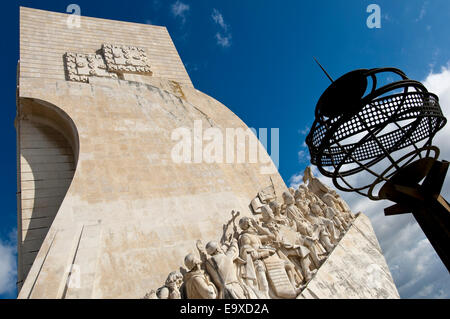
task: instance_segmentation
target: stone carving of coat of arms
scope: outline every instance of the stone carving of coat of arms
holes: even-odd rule
[[[69,52],[65,53],[64,57],[67,76],[67,80],[88,83],[90,77],[95,77],[118,78],[121,73],[128,73],[148,75],[152,74],[145,49],[141,47],[107,44],[103,44],[101,50],[96,54],[94,53],[90,54]]]
[[[115,72],[120,71],[124,72],[143,73],[151,74],[150,66],[148,65],[146,53],[144,49],[140,47],[128,46],[121,46],[110,44],[103,44],[102,48],[107,67],[109,71]]]

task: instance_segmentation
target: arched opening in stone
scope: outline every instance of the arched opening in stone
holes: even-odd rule
[[[18,105],[18,114],[15,122],[17,133],[18,205],[18,290],[19,290],[28,273],[60,207],[70,186],[75,172],[78,156],[78,134],[74,124],[68,115],[56,106],[40,100],[25,98],[20,98]]]

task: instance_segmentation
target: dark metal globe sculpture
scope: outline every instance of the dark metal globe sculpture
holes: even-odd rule
[[[439,195],[448,167],[448,162],[438,160],[440,150],[432,144],[433,136],[446,125],[446,120],[440,107],[438,97],[426,89],[420,82],[409,79],[401,70],[395,68],[358,69],[348,73],[333,82],[321,96],[316,106],[314,122],[306,140],[311,156],[311,163],[317,166],[322,175],[332,178],[334,186],[343,191],[354,191],[373,200],[388,199],[397,204],[384,210],[387,215],[412,212],[446,266],[450,270],[450,207],[447,201]],[[401,78],[382,86],[378,85],[380,75]]]

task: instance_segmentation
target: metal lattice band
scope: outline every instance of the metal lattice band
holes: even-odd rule
[[[318,167],[322,174],[332,178],[336,187],[344,191],[356,191],[361,194],[377,199],[372,193],[373,189],[372,180],[361,186],[351,186],[344,177],[350,176],[364,170],[372,174],[378,183],[388,180],[395,171],[386,174],[373,171],[371,167],[382,160],[388,158],[395,170],[406,164],[400,162],[408,163],[414,158],[428,157],[435,150],[431,148],[432,137],[446,124],[446,120],[442,113],[437,96],[428,92],[424,86],[419,82],[408,79],[402,71],[392,68],[385,69],[359,70],[348,73],[333,83],[322,96],[316,108],[316,119],[306,140],[311,156],[311,162]],[[392,72],[400,76],[402,80],[377,88],[377,73]],[[395,160],[390,155],[394,152],[411,146],[415,149],[410,155],[410,159]],[[363,96],[366,90],[368,77],[372,78],[373,88],[367,95]],[[420,141],[424,142],[424,146],[415,146]]]

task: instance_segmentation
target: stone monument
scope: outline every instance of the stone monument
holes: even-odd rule
[[[195,136],[195,127],[211,128],[225,136],[227,127],[247,131],[248,127],[224,105],[194,87],[165,27],[85,17],[81,17],[79,26],[70,26],[67,21],[70,15],[20,7],[20,60],[18,65],[16,130],[17,134],[18,206],[18,298],[144,298],[148,299],[219,298],[398,298],[398,294],[368,218],[361,213],[355,215],[332,189],[317,191],[315,177],[310,173],[298,190],[288,189],[263,147],[257,142],[258,153],[268,160],[263,162],[235,161],[202,161],[197,158],[174,161],[173,152],[178,129],[194,133],[193,144],[203,137]]]

